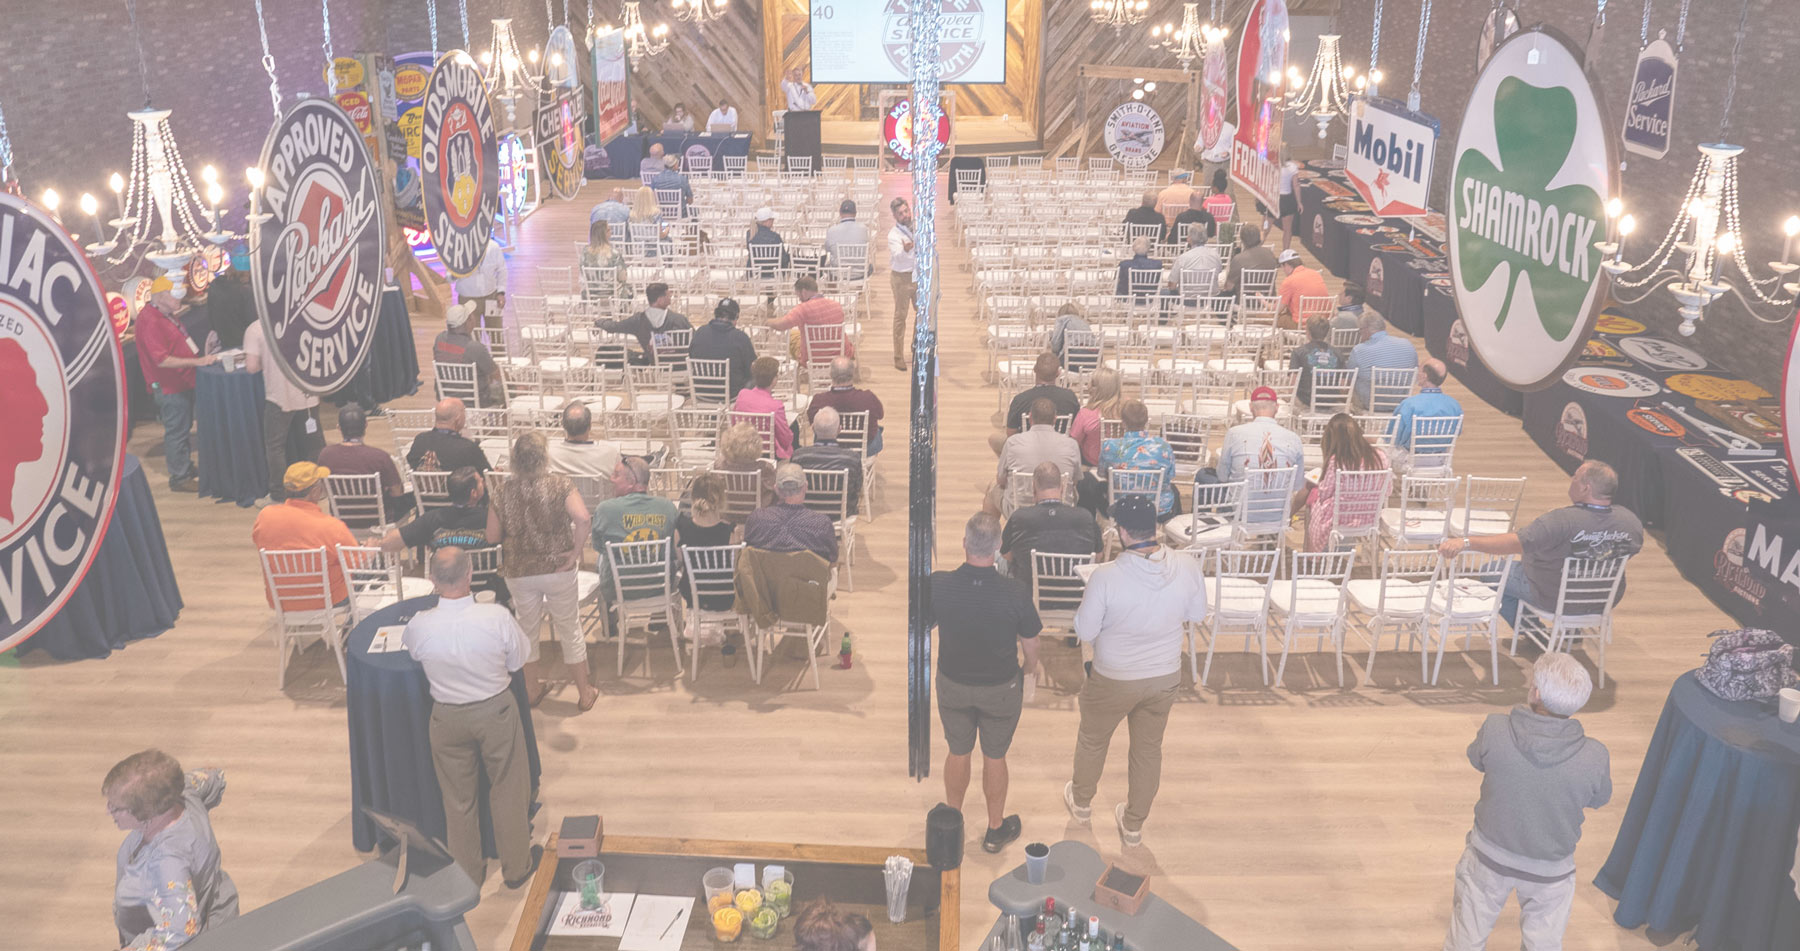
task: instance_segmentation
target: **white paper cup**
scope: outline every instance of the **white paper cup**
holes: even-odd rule
[[[1778,695],[1778,714],[1782,722],[1792,724],[1800,719],[1800,689],[1790,688],[1783,688]]]

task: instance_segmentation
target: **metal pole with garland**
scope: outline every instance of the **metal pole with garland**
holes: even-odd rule
[[[913,70],[912,159],[916,310],[910,397],[911,412],[908,586],[908,673],[909,775],[921,781],[930,775],[930,675],[930,575],[933,564],[936,472],[936,311],[937,297],[935,210],[937,180],[941,3],[912,3],[910,14]]]

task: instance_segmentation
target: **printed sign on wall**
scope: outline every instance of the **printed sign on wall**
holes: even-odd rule
[[[1632,153],[1660,159],[1669,151],[1671,141],[1673,96],[1678,66],[1675,52],[1669,43],[1659,36],[1642,50],[1638,57],[1622,130],[1622,136],[1625,148]]]
[[[1278,209],[1281,164],[1283,113],[1280,107],[1286,64],[1289,25],[1286,0],[1256,0],[1249,12],[1240,41],[1236,80],[1238,109],[1238,121],[1231,153],[1230,176],[1272,212]]]
[[[84,578],[110,523],[123,459],[127,409],[123,358],[102,286],[81,250],[47,213],[16,196],[0,192],[0,408],[0,585],[0,651],[8,650],[32,636],[59,611]]]
[[[496,130],[490,102],[481,73],[468,53],[458,50],[443,54],[429,78],[421,129],[421,162],[426,222],[442,263],[454,278],[474,272],[486,252],[500,200],[500,174]]]
[[[1439,124],[1435,118],[1407,110],[1402,103],[1380,98],[1358,98],[1353,101],[1348,131],[1348,158],[1345,169],[1350,182],[1375,215],[1382,217],[1420,216],[1426,212]]]
[[[1580,52],[1557,33],[1532,29],[1501,43],[1476,81],[1459,129],[1450,184],[1451,221],[1449,247],[1454,295],[1475,351],[1496,377],[1515,389],[1528,390],[1550,385],[1581,353],[1604,298],[1600,254],[1593,243],[1606,238],[1604,204],[1615,193],[1612,127],[1590,77],[1583,70]]]
[[[1228,87],[1230,68],[1230,59],[1223,40],[1208,44],[1202,66],[1202,79],[1200,127],[1197,152],[1207,152],[1216,148],[1222,135],[1229,95]]]
[[[267,181],[258,198],[258,211],[267,214],[251,236],[252,289],[272,357],[295,384],[309,393],[329,394],[349,383],[372,349],[385,260],[385,229],[374,166],[353,120],[334,104],[320,98],[296,101],[271,128],[260,159]]]
[[[1159,156],[1164,146],[1165,134],[1164,124],[1158,113],[1145,102],[1129,101],[1119,106],[1109,115],[1104,128],[1104,140],[1109,153],[1123,166],[1134,168],[1145,168]]]

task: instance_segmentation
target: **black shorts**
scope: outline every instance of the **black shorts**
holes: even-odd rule
[[[1006,683],[984,686],[962,685],[941,675],[936,680],[940,719],[950,755],[962,756],[970,754],[975,746],[978,735],[983,756],[990,759],[1003,759],[1009,748],[1021,715],[1023,699],[1023,675],[1017,675]]]
[[[1298,215],[1299,209],[1296,195],[1292,192],[1281,194],[1279,200],[1279,218],[1283,218]]]

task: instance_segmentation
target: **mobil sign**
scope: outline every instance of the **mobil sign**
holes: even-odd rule
[[[1359,98],[1353,101],[1348,129],[1348,157],[1345,171],[1352,185],[1377,216],[1399,217],[1423,215],[1428,209],[1428,196],[1439,126],[1437,119],[1409,110],[1396,101],[1377,98]]]

